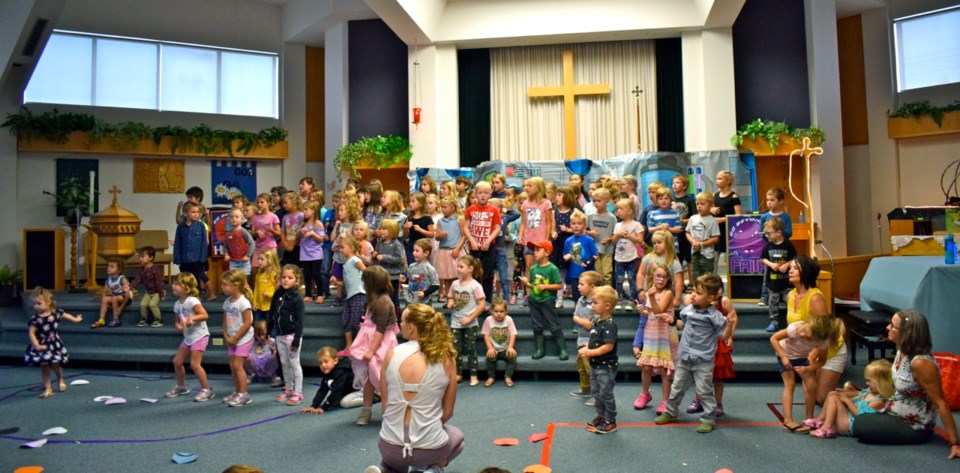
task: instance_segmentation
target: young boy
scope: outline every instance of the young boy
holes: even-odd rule
[[[684,232],[680,222],[680,215],[672,207],[673,198],[670,190],[665,187],[658,189],[656,193],[656,208],[647,213],[647,220],[641,223],[646,224],[647,233],[651,233],[662,230],[670,232],[674,238],[674,243],[679,238],[676,236]]]
[[[780,301],[786,301],[786,295],[790,287],[788,276],[790,261],[796,258],[797,253],[791,242],[784,237],[784,221],[776,216],[767,221],[763,228],[763,234],[768,240],[762,252],[762,263],[767,267],[765,281],[769,291],[767,303],[770,322],[765,331],[772,333],[778,331],[779,307]]]
[[[620,190],[623,195],[633,201],[635,208],[639,212],[634,216],[634,220],[640,218],[639,209],[643,208],[642,199],[637,195],[638,181],[636,177],[632,175],[624,175],[620,181]],[[638,220],[642,222],[644,220]]]
[[[613,259],[615,247],[613,240],[614,229],[617,222],[616,217],[609,212],[607,207],[611,199],[611,194],[607,189],[600,187],[591,193],[592,201],[596,206],[596,213],[587,216],[587,229],[586,234],[591,236],[595,241],[598,251],[595,268],[602,275],[604,285],[611,285],[613,281]]]
[[[673,382],[664,412],[655,418],[655,423],[660,425],[676,421],[682,399],[691,382],[695,383],[695,391],[701,402],[704,410],[700,417],[700,423],[696,430],[700,434],[714,431],[716,402],[713,389],[713,381],[714,359],[717,347],[717,337],[728,337],[730,328],[723,315],[714,305],[721,283],[719,278],[711,273],[696,279],[692,296],[692,304],[685,307],[680,311],[679,319],[673,314],[660,315],[664,321],[683,330],[678,349],[679,364],[677,363]]]
[[[209,241],[206,226],[200,221],[201,215],[200,205],[193,202],[182,204],[185,218],[183,222],[178,225],[175,236],[173,254],[174,264],[179,265],[180,270],[193,274],[202,288],[206,289],[208,293],[207,301],[217,300],[206,272],[206,267],[209,248]]]
[[[464,176],[458,176],[455,180],[455,186],[457,193],[456,197],[461,208],[467,208],[467,194],[470,189],[471,185],[470,179]],[[492,195],[492,187],[491,189],[491,197]]]
[[[493,283],[496,266],[496,252],[494,243],[499,236],[502,223],[500,212],[497,208],[489,204],[489,200],[492,194],[492,189],[489,183],[485,181],[481,181],[475,185],[475,195],[478,203],[469,207],[464,214],[464,220],[462,231],[468,238],[470,254],[480,262],[483,270],[483,274],[481,284],[487,301],[492,301],[493,294]],[[457,181],[458,190],[460,185],[460,177]]]
[[[690,281],[694,281],[701,276],[715,271],[715,261],[716,253],[713,246],[719,241],[720,235],[719,226],[710,211],[714,203],[714,197],[711,192],[705,191],[697,195],[696,202],[696,214],[691,216],[686,226],[686,234],[684,239],[691,250],[690,265],[692,275]]]
[[[579,210],[575,210],[569,220],[573,234],[565,240],[563,251],[563,259],[568,262],[566,284],[571,288],[572,300],[577,301],[580,297],[578,286],[578,281],[581,274],[586,271],[594,269],[594,264],[597,258],[597,246],[593,237],[585,234],[586,216]]]
[[[485,387],[490,387],[495,383],[496,363],[501,360],[505,363],[504,383],[508,387],[514,387],[513,374],[516,368],[517,354],[515,347],[517,332],[513,319],[506,313],[507,305],[503,299],[495,299],[491,305],[491,315],[485,320],[481,330],[486,347],[486,366],[488,373],[488,377],[484,384]]]
[[[148,325],[148,312],[153,314],[152,327],[163,327],[159,303],[165,299],[165,287],[162,272],[154,263],[156,251],[152,246],[144,246],[138,250],[140,265],[140,270],[129,285],[135,287],[142,282],[145,287],[145,292],[141,298],[140,309],[141,319],[137,326],[144,327]]]
[[[618,300],[616,292],[610,286],[602,286],[594,289],[591,294],[593,311],[597,314],[597,320],[590,330],[588,345],[579,348],[578,356],[590,360],[590,381],[591,393],[595,401],[597,417],[587,423],[587,431],[599,434],[607,434],[617,431],[616,417],[617,413],[614,390],[618,368],[617,342],[618,330],[612,316],[613,309]]]
[[[766,192],[766,204],[769,210],[761,216],[761,229],[772,218],[777,217],[783,220],[784,224],[784,235],[786,239],[792,238],[792,222],[790,216],[784,210],[785,193],[780,187],[774,187]],[[760,300],[758,306],[763,306],[767,305],[768,293],[768,288],[766,282],[766,277],[769,270],[765,269],[765,275],[761,290]]]
[[[200,213],[201,217],[205,216],[206,212],[204,207],[201,203],[204,195],[203,189],[195,186],[188,189],[185,193],[187,199],[186,203],[182,201],[178,201],[175,217],[175,221],[178,226],[185,221],[186,211],[184,208],[185,204],[189,203],[193,203],[198,205],[200,209]]]
[[[319,349],[316,354],[318,364],[322,373],[322,376],[319,387],[310,407],[301,408],[300,413],[322,414],[331,410],[341,407],[341,402],[347,394],[353,392],[353,384],[354,376],[349,357],[338,357],[335,347],[325,346]]]
[[[257,215],[257,206],[255,202],[247,202],[242,209],[242,213],[244,218],[244,221],[241,226],[253,235],[252,223],[252,219]]]
[[[502,199],[492,198],[489,201],[490,205],[500,210],[502,223],[500,233],[494,243],[495,258],[497,274],[497,281],[500,287],[500,292],[504,300],[510,300],[510,285],[509,268],[506,247],[506,235],[509,225],[514,221],[518,220],[521,216],[518,211],[504,207]]]
[[[665,188],[665,186],[662,182],[656,181],[647,186],[648,197],[651,203],[643,207],[639,217],[637,221],[644,223],[647,221],[647,217],[649,213],[657,208],[657,193],[661,188]],[[644,242],[647,247],[653,246],[651,240],[653,232],[648,230],[644,235]]]
[[[410,303],[424,303],[428,304],[432,294],[436,292],[439,288],[439,280],[438,275],[435,269],[430,263],[429,258],[433,247],[430,239],[422,238],[415,242],[413,252],[414,262],[407,267],[407,289],[406,300]],[[399,278],[403,279],[402,273]]]
[[[535,340],[535,350],[531,358],[535,360],[544,358],[544,337],[543,333],[545,328],[551,332],[559,348],[559,358],[562,362],[568,359],[565,344],[564,335],[559,325],[555,304],[556,292],[562,288],[561,278],[559,269],[549,261],[553,248],[552,243],[546,240],[535,242],[528,242],[526,247],[534,252],[535,263],[530,269],[529,278],[521,276],[520,281],[531,290],[528,302],[531,315]]]
[[[689,182],[687,176],[679,174],[673,177],[672,182],[673,197],[672,208],[679,214],[680,218],[681,227],[685,229],[689,221],[690,217],[697,214],[695,197],[688,192]],[[679,242],[678,247],[678,256],[682,265],[686,266],[689,281],[694,281],[697,276],[693,276],[691,260],[692,254],[692,249],[689,242],[682,233],[678,238]]]
[[[580,383],[580,389],[570,392],[571,396],[588,398],[591,396],[590,369],[589,359],[578,355],[579,351],[589,344],[590,332],[597,321],[597,315],[594,311],[592,295],[595,289],[603,283],[603,277],[597,271],[586,271],[579,276],[578,289],[581,296],[577,299],[572,319],[575,325],[579,327],[576,343],[578,354],[576,365]]]

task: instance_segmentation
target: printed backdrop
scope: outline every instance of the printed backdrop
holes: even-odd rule
[[[256,196],[257,189],[256,174],[256,161],[233,161],[211,161],[212,186],[213,192],[212,205],[231,205],[233,196],[243,195],[250,199]]]

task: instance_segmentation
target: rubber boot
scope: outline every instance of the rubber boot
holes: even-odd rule
[[[531,357],[532,359],[537,360],[542,358],[545,356],[544,345],[544,337],[542,333],[535,333],[534,337],[535,339],[535,350]]]
[[[562,333],[557,336],[555,334],[555,340],[559,349],[559,357],[558,357],[560,361],[565,361],[569,359],[569,356],[566,350],[566,344],[565,338]]]

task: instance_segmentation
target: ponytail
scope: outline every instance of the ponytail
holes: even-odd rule
[[[426,304],[414,303],[408,305],[402,316],[404,321],[416,327],[419,338],[420,350],[425,356],[427,363],[431,364],[444,362],[457,356],[457,352],[453,345],[449,329],[444,316]]]

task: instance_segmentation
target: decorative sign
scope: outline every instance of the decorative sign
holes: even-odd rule
[[[134,159],[133,193],[171,193],[176,194],[185,192],[185,165],[184,160],[172,159]]]
[[[746,215],[742,216],[727,216],[727,222],[728,226],[727,230],[729,262],[729,275],[764,275],[764,266],[761,261],[763,249],[766,241],[762,234],[762,227],[760,221],[760,215]]]
[[[213,208],[209,210],[211,226],[211,256],[216,257],[224,255],[226,251],[225,234],[226,226],[229,216],[230,208]]]
[[[212,186],[213,192],[212,205],[232,205],[232,199],[240,194],[250,199],[256,197],[256,161],[212,161],[211,166]]]

